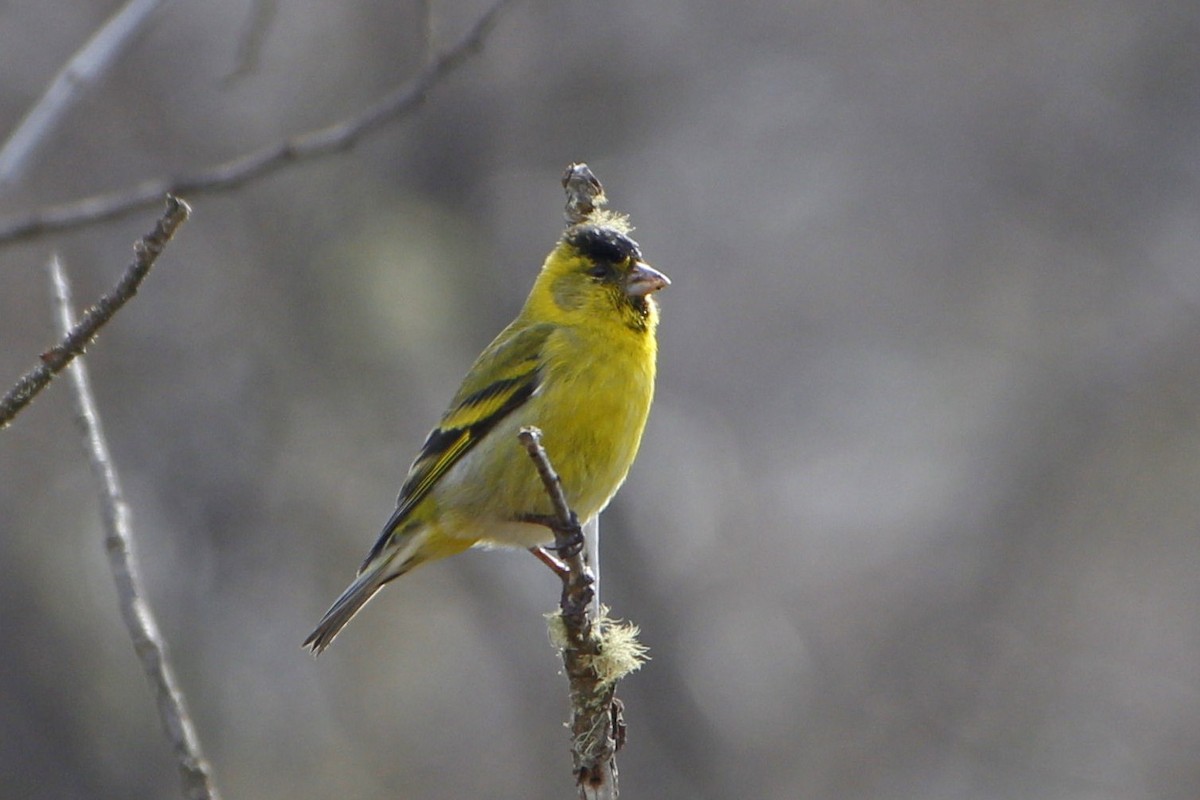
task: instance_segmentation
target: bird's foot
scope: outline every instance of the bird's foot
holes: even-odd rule
[[[560,560],[564,561],[576,557],[582,552],[585,540],[582,528],[575,513],[571,511],[571,517],[569,523],[564,525],[562,521],[555,515],[528,514],[520,517],[521,521],[543,525],[549,528],[555,535],[555,544],[544,546],[541,550],[555,552]]]

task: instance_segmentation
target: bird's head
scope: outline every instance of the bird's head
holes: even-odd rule
[[[652,329],[657,319],[657,309],[652,294],[670,283],[669,279],[644,261],[638,244],[628,236],[627,227],[616,217],[603,224],[585,223],[569,228],[545,262],[534,292],[553,304],[552,314],[565,321],[583,315],[595,315],[616,319],[637,330]]]

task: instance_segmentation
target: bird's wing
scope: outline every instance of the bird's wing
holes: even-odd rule
[[[411,467],[399,495],[397,507],[360,569],[360,574],[390,544],[406,519],[444,475],[499,422],[529,400],[540,387],[540,369],[543,348],[553,329],[552,325],[544,324],[506,330],[479,356],[437,427],[431,431]]]

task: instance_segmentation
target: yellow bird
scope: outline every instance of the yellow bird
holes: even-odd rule
[[[520,313],[477,358],[438,424],[428,435],[400,490],[397,507],[359,570],[358,577],[333,604],[303,644],[319,655],[341,630],[385,584],[425,562],[456,554],[474,546],[535,547],[553,542],[552,532],[541,522],[554,514],[544,488],[516,433],[524,426],[537,426],[571,507],[584,522],[601,511],[620,487],[637,453],[654,392],[658,309],[652,294],[671,282],[646,263],[622,216],[603,213],[592,220],[570,227],[549,254]]]

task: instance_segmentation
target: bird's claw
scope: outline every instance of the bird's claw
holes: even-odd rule
[[[528,514],[517,517],[520,521],[542,525],[548,528],[554,533],[555,541],[554,545],[544,545],[541,549],[546,552],[554,552],[561,560],[567,560],[578,556],[583,550],[585,539],[581,525],[576,514],[572,510],[569,522],[565,524],[556,516]]]
[[[555,534],[556,542],[550,549],[557,553],[560,558],[566,560],[578,556],[583,550],[585,539],[582,528],[576,515],[573,511],[571,515],[570,524],[565,526],[558,522],[550,526]]]

